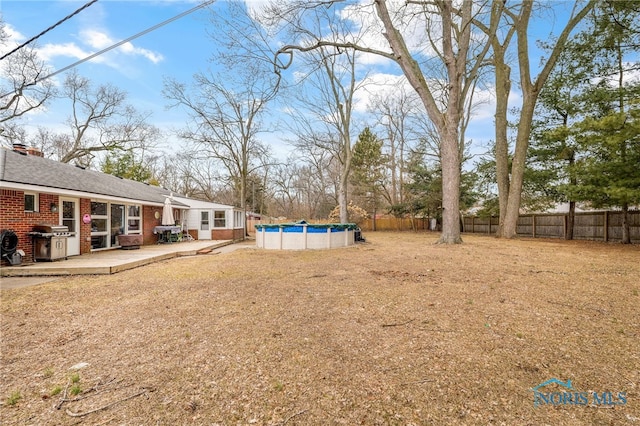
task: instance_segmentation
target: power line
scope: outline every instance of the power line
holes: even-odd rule
[[[40,82],[48,79],[94,58],[120,46],[137,38],[181,18],[215,2],[215,0],[208,0],[203,2],[203,3],[164,21],[140,32],[132,36],[84,58],[61,69],[49,74],[42,78],[34,80],[29,86],[34,85]],[[5,97],[15,92],[11,92],[0,96]]]
[[[0,60],[2,60],[19,50],[53,29],[82,11],[98,1],[99,0],[93,0],[81,7],[71,14],[56,23],[40,33],[15,48],[11,51],[3,55]]]
[[[69,65],[46,76],[35,81],[38,82],[45,80],[83,63],[103,54],[137,38],[185,16],[216,1],[214,0],[209,0],[182,13],[162,22],[142,31],[130,37],[112,45],[87,57]]]

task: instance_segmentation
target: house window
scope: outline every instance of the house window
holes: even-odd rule
[[[142,234],[142,205],[128,205],[98,201],[91,201],[91,241],[93,250],[104,249],[117,246],[118,244],[116,237],[121,234]]]
[[[38,194],[34,193],[25,193],[24,196],[24,211],[27,212],[37,212],[38,210]]]
[[[214,228],[225,228],[226,226],[226,212],[224,211],[214,211]]]
[[[141,205],[129,205],[127,211],[127,234],[137,234],[141,233]]]
[[[108,204],[104,202],[91,201],[91,241],[92,249],[96,249],[107,248],[109,240],[108,236],[109,232],[108,225]]]
[[[243,212],[237,211],[235,213],[235,218],[234,227],[236,228],[240,228],[244,226],[242,219],[243,215]]]

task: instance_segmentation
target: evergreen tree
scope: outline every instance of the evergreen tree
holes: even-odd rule
[[[565,189],[573,198],[590,202],[593,207],[600,208],[620,207],[623,212],[622,243],[630,243],[628,211],[630,206],[640,205],[640,108],[624,112],[614,112],[599,118],[588,118],[575,126],[577,140],[584,154],[571,168],[577,179],[577,184]]]
[[[375,231],[375,217],[382,201],[382,195],[384,187],[384,165],[386,161],[385,157],[382,153],[383,143],[367,126],[360,134],[353,148],[351,164],[351,173],[350,182],[353,187],[353,194],[359,196],[363,199],[365,207],[372,213],[373,223],[373,228]]]
[[[622,240],[629,243],[629,234],[627,212],[630,205],[638,202],[636,194],[640,169],[637,157],[637,102],[640,86],[630,78],[631,73],[638,69],[637,52],[640,36],[640,9],[635,2],[604,2],[600,2],[590,16],[586,27],[568,47],[542,93],[536,130],[532,134],[533,141],[530,156],[535,177],[551,189],[552,197],[557,201],[569,201],[570,209],[566,238],[572,238],[575,201],[583,201],[595,207],[620,208],[624,211]]]
[[[120,154],[113,152],[105,159],[101,166],[101,171],[104,173],[111,174],[123,178],[141,182],[149,182],[152,177],[152,173],[149,167],[146,166],[136,160],[132,151],[125,151],[124,153]]]
[[[416,150],[412,151],[409,158],[407,174],[408,178],[404,186],[405,200],[402,204],[398,204],[391,207],[392,214],[399,216],[409,213],[412,217],[421,216],[442,220],[443,199],[442,188],[442,172],[439,161],[429,160],[424,140],[422,141]],[[478,178],[478,173],[462,170],[461,175],[460,195],[459,204],[461,211],[469,209],[478,200],[478,194],[475,190]]]

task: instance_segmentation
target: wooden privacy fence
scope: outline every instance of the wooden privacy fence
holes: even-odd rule
[[[421,231],[429,229],[429,218],[406,218],[384,217],[384,218],[375,218],[375,231],[405,231],[414,230]],[[373,231],[374,227],[373,219],[369,218],[364,221],[360,226],[363,231]]]
[[[574,239],[614,242],[622,240],[622,211],[601,211],[599,212],[581,212],[575,214],[573,234]],[[517,224],[517,235],[538,238],[565,238],[568,220],[568,212],[559,214],[530,214],[520,215]],[[487,217],[468,216],[463,218],[463,232],[493,234],[497,231],[499,218],[495,216]],[[632,243],[640,243],[640,211],[629,211],[628,215],[630,234]]]

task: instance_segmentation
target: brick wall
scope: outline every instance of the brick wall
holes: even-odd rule
[[[59,206],[60,204],[58,196],[49,194],[39,194],[38,198],[39,212],[24,212],[24,191],[2,189],[0,192],[0,230],[10,229],[14,231],[18,238],[18,242],[17,249],[25,251],[25,257],[23,263],[33,263],[32,242],[31,237],[26,234],[32,230],[33,225],[45,223],[52,224],[59,224],[59,212],[51,213],[50,208],[51,204],[54,203]],[[2,265],[8,265],[8,261],[2,260]]]
[[[0,194],[0,230],[10,229],[15,232],[18,238],[18,248],[26,253],[22,263],[33,263],[32,238],[26,234],[31,231],[33,226],[42,223],[59,224],[59,212],[50,212],[51,204],[61,205],[58,195],[40,193],[38,196],[39,212],[24,212],[24,191],[1,189]],[[153,228],[161,224],[162,206],[148,206],[142,205],[143,235],[143,244],[157,244],[157,235],[153,234]],[[91,253],[91,224],[82,222],[83,215],[91,213],[91,201],[87,198],[81,198],[79,202],[80,240],[80,254]],[[219,240],[241,240],[245,238],[242,229],[226,230],[217,230],[212,230],[212,239]],[[197,230],[188,230],[193,238],[197,239]],[[8,261],[2,260],[2,266],[9,265]],[[155,218],[157,213],[159,218]]]
[[[156,244],[158,240],[158,236],[153,233],[153,227],[161,225],[162,207],[150,206],[142,206],[143,212],[143,245],[152,244]],[[156,218],[156,211],[158,214],[159,218]]]
[[[235,241],[244,239],[244,229],[213,229],[212,232],[212,239],[217,240],[233,240]]]
[[[85,214],[91,214],[91,203],[90,199],[80,199],[79,205],[80,207],[80,217],[78,218],[80,225],[80,254],[91,253],[91,223],[84,223],[82,219]]]

